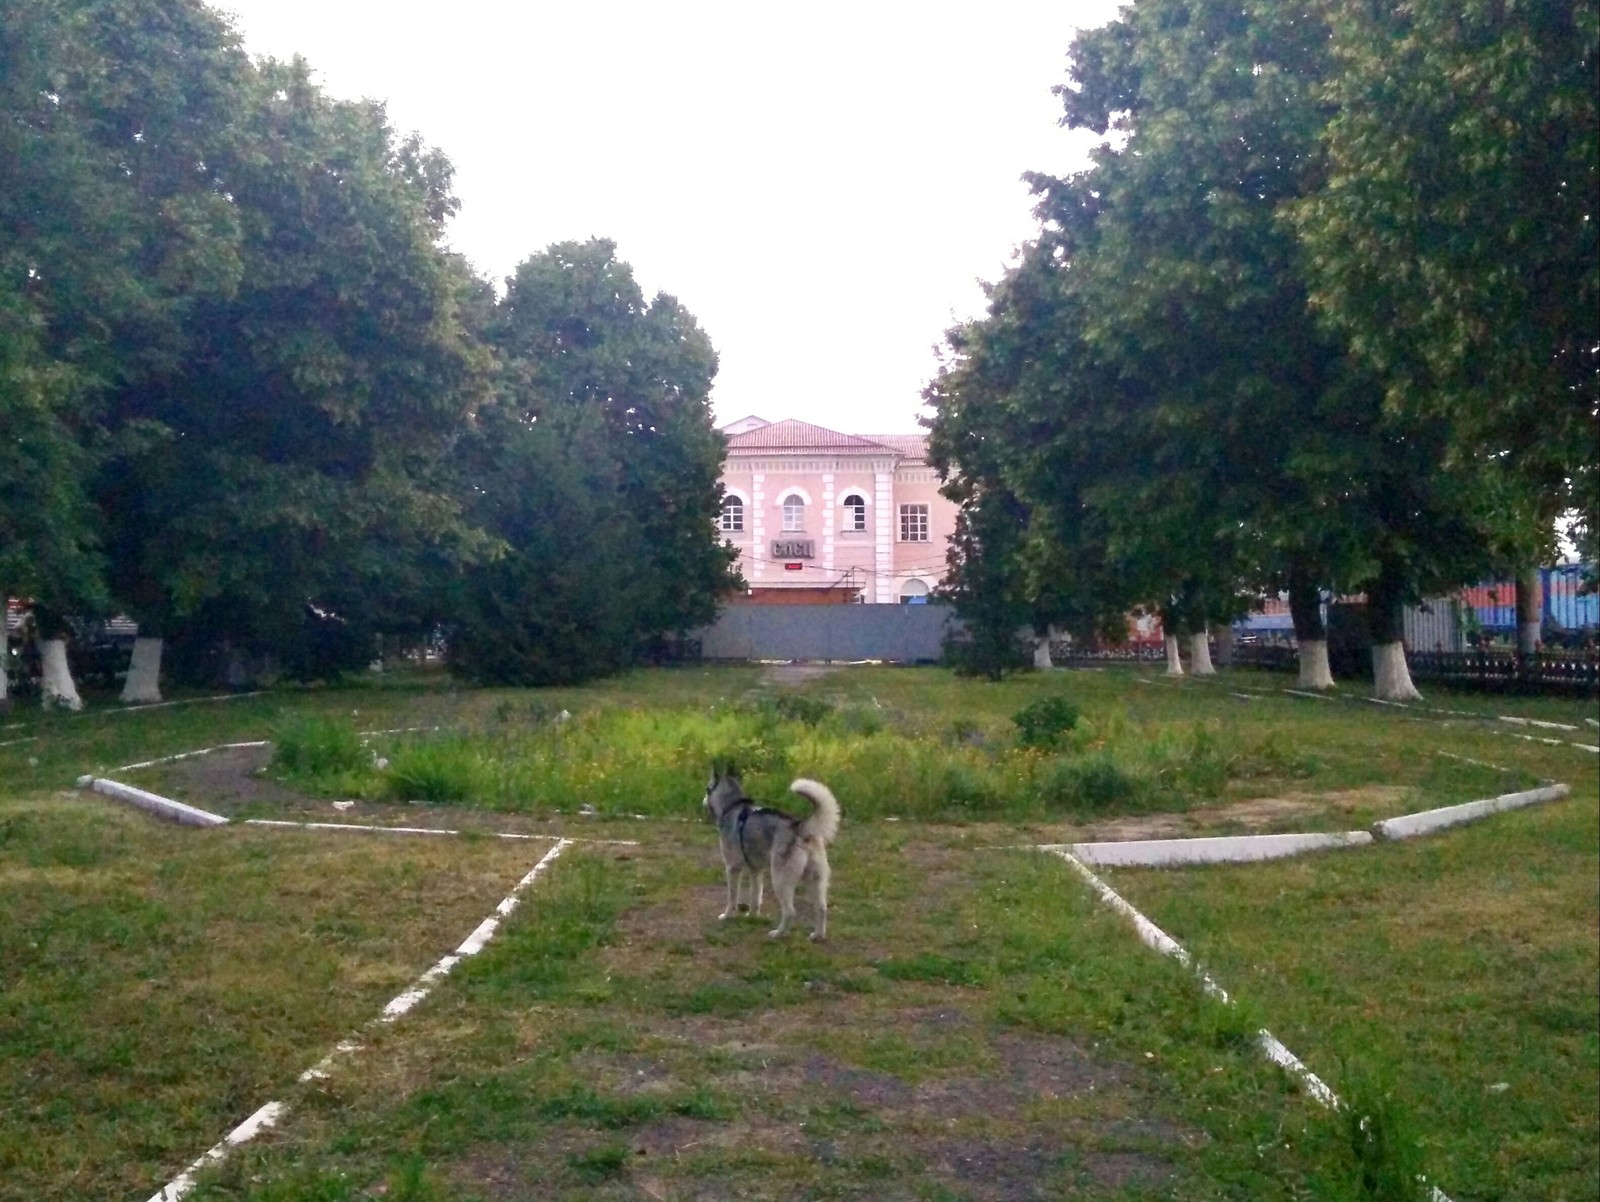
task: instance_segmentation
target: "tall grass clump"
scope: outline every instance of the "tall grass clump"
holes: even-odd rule
[[[273,729],[273,767],[279,774],[304,781],[321,780],[365,772],[370,766],[371,754],[353,725],[349,721],[315,714],[306,714],[284,718]]]
[[[468,736],[450,735],[402,745],[391,754],[384,778],[386,794],[396,800],[450,803],[482,798],[489,794],[492,777],[489,761],[482,747]]]

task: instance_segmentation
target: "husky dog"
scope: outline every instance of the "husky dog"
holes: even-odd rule
[[[735,770],[713,771],[704,800],[709,820],[717,826],[727,877],[728,901],[720,919],[732,918],[738,907],[739,881],[747,874],[754,874],[754,912],[760,913],[762,872],[769,872],[780,909],[779,925],[769,933],[773,938],[784,935],[795,916],[795,888],[809,872],[815,900],[816,924],[810,938],[820,941],[826,938],[827,894],[830,873],[825,846],[836,837],[840,819],[839,805],[829,789],[816,781],[801,779],[794,781],[790,790],[812,802],[814,812],[802,819],[756,803],[745,795]]]

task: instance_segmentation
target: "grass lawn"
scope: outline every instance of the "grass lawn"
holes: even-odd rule
[[[1287,697],[1262,673],[1176,683],[1135,671],[1048,673],[987,686],[934,670],[852,669],[826,674],[751,668],[652,671],[577,690],[463,691],[423,677],[129,713],[3,719],[0,783],[0,1198],[146,1197],[267,1099],[291,1103],[284,1128],[233,1155],[195,1197],[256,1199],[631,1198],[1362,1198],[1359,1172],[1348,1133],[1258,1058],[1251,1033],[1266,1024],[1336,1087],[1393,1099],[1383,1129],[1412,1137],[1418,1167],[1458,1200],[1593,1197],[1599,1185],[1596,757],[1514,739],[1500,713],[1582,725],[1593,706],[1454,696],[1436,706],[1482,717]],[[1117,873],[1112,882],[1205,961],[1242,1004],[1223,1010],[1092,902],[1063,863],[1003,846],[1091,837],[1346,827],[1556,778],[1574,784],[1574,798],[1419,842],[1240,870]],[[532,890],[496,942],[323,1082],[295,1078],[466,935],[543,852],[545,843],[173,828],[68,788],[77,774],[223,742],[265,738],[345,747],[334,767],[294,768],[264,752],[201,757],[124,777],[228,814],[639,838],[639,848],[574,846]],[[828,780],[844,804],[828,945],[770,944],[754,919],[718,924],[722,876],[712,834],[695,819],[708,756],[734,753],[754,794],[773,800],[799,771]],[[1013,714],[1064,695],[1081,717],[1048,746],[1020,746]],[[373,757],[426,768],[459,792],[445,804],[410,804]],[[402,726],[442,729],[351,741],[354,732]]]

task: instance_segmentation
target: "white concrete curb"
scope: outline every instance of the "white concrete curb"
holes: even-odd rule
[[[1061,845],[1039,847],[1064,859],[1090,886],[1108,906],[1130,919],[1141,941],[1196,973],[1205,992],[1224,1004],[1232,1004],[1227,992],[1206,973],[1194,965],[1192,958],[1186,950],[1100,879],[1080,860]],[[1337,1111],[1344,1106],[1333,1090],[1264,1027],[1258,1031],[1258,1045],[1265,1056],[1297,1078],[1307,1090],[1308,1095],[1329,1109]],[[1430,1202],[1451,1202],[1448,1196],[1436,1187],[1428,1186]]]
[[[520,900],[520,895],[565,849],[571,841],[560,838],[555,844],[499,904],[493,914],[478,926],[456,950],[444,957],[424,973],[405,991],[389,1002],[371,1025],[392,1023],[425,998],[435,984],[446,975],[463,959],[480,952],[497,931],[500,921],[514,910]],[[289,1113],[288,1105],[277,1100],[265,1104],[150,1198],[148,1202],[177,1202],[195,1187],[198,1172],[223,1160],[231,1149],[246,1143],[276,1124]],[[361,1050],[362,1046],[357,1040],[342,1040],[316,1065],[302,1073],[298,1079],[302,1083],[324,1078],[337,1059]]]
[[[228,743],[167,756],[114,768],[109,771],[122,773],[175,762],[206,755],[225,750],[264,747],[270,744],[265,740]]]
[[[135,806],[165,819],[186,825],[209,827],[227,824],[228,818],[112,780],[100,778],[87,782],[87,787],[96,792]]]
[[[1387,840],[1403,839],[1422,835],[1451,826],[1471,821],[1499,812],[1566,797],[1571,792],[1567,784],[1555,784],[1549,786],[1407,815],[1375,822],[1370,829],[1376,838]]]
[[[365,824],[254,819],[244,819],[239,825],[263,826],[278,829],[289,829],[343,831],[362,833],[382,833],[433,836],[461,836],[465,834],[476,834],[480,837],[510,840],[539,840],[564,839],[570,843],[588,843],[624,846],[639,846],[637,840],[614,840],[544,834],[501,832],[465,832],[459,829],[406,827]]]
[[[1180,839],[1078,843],[1069,845],[1047,845],[1050,851],[1064,847],[1084,863],[1109,866],[1172,866],[1188,864],[1253,862],[1288,857],[1308,852],[1369,845],[1375,837],[1368,831],[1209,837]]]

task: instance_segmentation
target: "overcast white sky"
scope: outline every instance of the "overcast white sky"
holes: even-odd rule
[[[452,158],[462,207],[449,236],[481,272],[501,281],[524,258],[559,240],[610,237],[649,295],[670,291],[700,319],[721,356],[713,398],[719,424],[754,412],[773,420],[790,416],[855,433],[913,432],[943,329],[983,310],[978,280],[996,278],[1034,228],[1023,171],[1065,173],[1084,165],[1092,138],[1058,129],[1053,85],[1064,81],[1073,30],[1111,20],[1116,0],[1013,0],[780,4],[662,0],[658,3],[359,0],[213,0],[234,16],[251,53],[285,58],[302,53],[330,94],[383,99],[400,131],[416,130]]]

